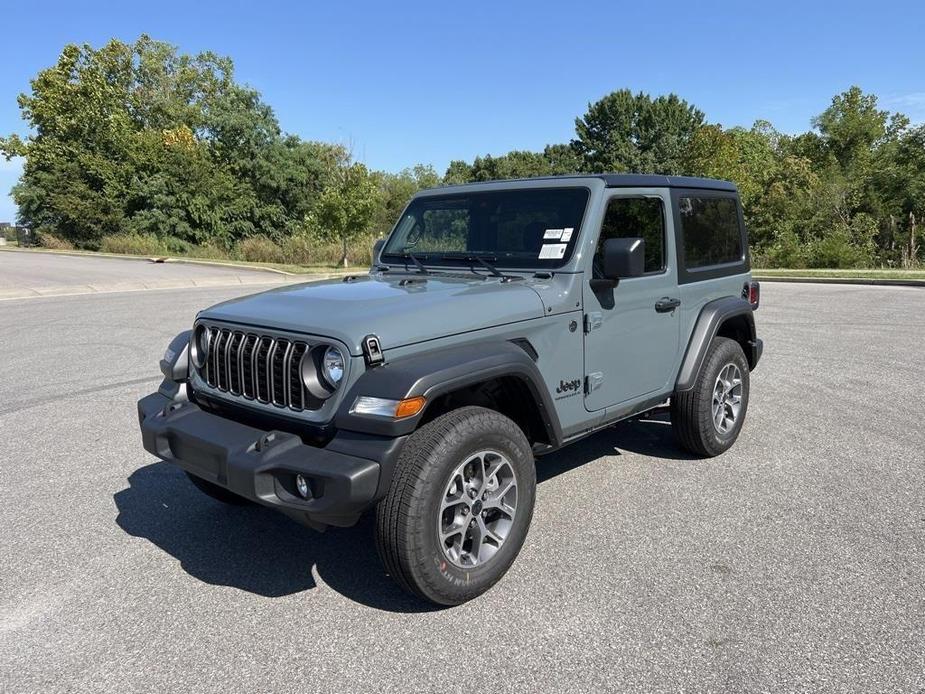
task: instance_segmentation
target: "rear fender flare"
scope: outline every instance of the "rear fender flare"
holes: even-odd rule
[[[694,387],[712,341],[724,323],[730,319],[744,315],[749,331],[748,338],[752,343],[756,343],[756,332],[752,306],[748,301],[740,297],[730,296],[711,301],[703,306],[694,326],[678,375],[675,388],[676,392],[688,391]]]

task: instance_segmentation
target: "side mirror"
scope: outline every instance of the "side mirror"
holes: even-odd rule
[[[645,244],[643,238],[621,238],[605,239],[601,255],[601,271],[604,278],[594,278],[590,280],[590,285],[593,291],[602,291],[611,290],[616,287],[620,279],[632,278],[644,274]]]
[[[644,274],[645,251],[645,241],[641,238],[612,238],[605,240],[603,248],[603,273],[605,278],[609,280],[617,280],[637,277]]]
[[[386,242],[386,239],[378,239],[373,243],[372,258],[372,264],[375,265],[378,261],[380,253]]]

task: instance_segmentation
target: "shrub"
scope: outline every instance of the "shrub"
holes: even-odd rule
[[[74,245],[69,241],[48,232],[42,231],[36,231],[36,237],[39,245],[45,248],[56,250],[74,250]],[[13,237],[15,240],[15,233]]]
[[[239,242],[236,247],[236,254],[243,260],[253,262],[284,263],[288,262],[282,248],[268,238],[261,236],[255,236],[245,239]]]
[[[167,236],[163,241],[164,246],[169,253],[175,255],[188,255],[192,253],[195,248],[194,244],[179,238],[171,236]]]
[[[103,237],[100,243],[100,250],[104,252],[122,254],[143,255],[152,256],[169,254],[166,246],[160,239],[151,235],[129,234],[117,234]]]
[[[309,266],[336,266],[340,264],[343,256],[343,247],[341,242],[320,239],[310,234],[303,233],[286,237],[282,242],[281,247],[287,263]],[[348,244],[348,261],[351,266],[367,266],[371,264],[372,246],[375,240],[374,236],[363,236],[352,240]]]
[[[193,246],[189,255],[192,257],[217,260],[229,260],[231,256],[225,247],[213,242],[208,242],[201,245]]]
[[[288,263],[307,266],[318,264],[317,257],[318,241],[306,234],[296,234],[284,238],[281,244],[281,249]]]
[[[873,263],[873,258],[866,247],[858,244],[843,230],[836,230],[821,238],[810,242],[808,250],[810,267],[839,269],[872,267]]]
[[[764,268],[803,268],[807,266],[807,260],[806,247],[792,230],[786,229],[777,233],[773,244],[766,249],[754,251],[752,257],[752,266]]]

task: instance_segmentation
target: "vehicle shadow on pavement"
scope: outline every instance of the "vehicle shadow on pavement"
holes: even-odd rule
[[[372,515],[367,513],[353,528],[332,528],[323,534],[305,527],[274,510],[257,505],[232,506],[222,504],[199,492],[179,469],[167,463],[159,462],[137,469],[128,479],[129,487],[113,495],[119,513],[115,522],[129,535],[144,538],[178,560],[188,574],[208,584],[227,586],[271,598],[286,596],[316,588],[315,570],[325,584],[348,598],[375,608],[398,612],[419,612],[432,610],[434,606],[407,595],[396,586],[383,571],[374,547]]]
[[[621,452],[630,452],[650,457],[671,460],[699,460],[699,458],[681,449],[674,436],[668,412],[658,412],[645,419],[631,419],[616,424],[538,460],[537,471],[537,482],[542,482],[605,456],[621,455]]]
[[[208,584],[232,587],[270,598],[288,596],[318,587],[313,569],[327,586],[350,599],[373,608],[396,612],[421,612],[441,609],[405,594],[384,572],[375,551],[372,514],[367,514],[352,528],[332,528],[322,534],[304,527],[276,511],[256,505],[226,506],[200,493],[177,467],[160,461],[140,468],[129,476],[129,487],[113,495],[118,511],[116,523],[129,535],[146,539],[179,561],[184,572]],[[541,459],[536,469],[540,483],[607,455],[618,455],[620,449],[663,458],[678,458],[683,455],[672,439],[670,425],[654,420],[622,423]]]

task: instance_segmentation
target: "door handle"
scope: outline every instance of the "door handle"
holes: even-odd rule
[[[656,302],[655,307],[655,312],[662,313],[670,312],[680,306],[681,302],[678,298],[663,297]]]

